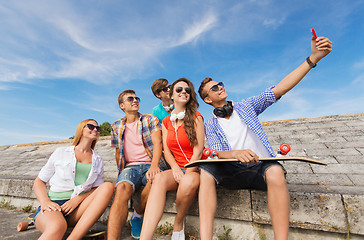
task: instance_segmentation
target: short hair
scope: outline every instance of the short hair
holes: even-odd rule
[[[127,94],[135,94],[135,92],[136,91],[132,90],[128,89],[130,90],[126,90],[121,93],[120,94],[118,98],[118,99],[119,107],[120,105],[123,101],[123,97]]]
[[[86,125],[89,121],[95,121],[98,125],[98,122],[96,120],[92,119],[87,119],[79,123],[76,129],[76,131],[72,145],[77,146],[79,144],[80,140],[83,135],[83,130]],[[96,144],[97,140],[94,140],[91,145],[91,147],[93,150]]]
[[[206,77],[201,83],[198,91],[200,96],[203,101],[204,101],[204,99],[208,96],[205,94],[203,94],[203,90],[207,83],[211,81],[213,81],[211,77]]]
[[[158,98],[156,95],[159,94],[159,93],[164,86],[165,88],[168,84],[168,80],[163,78],[160,78],[156,80],[152,83],[151,89],[154,95]]]

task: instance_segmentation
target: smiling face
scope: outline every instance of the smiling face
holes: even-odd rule
[[[80,138],[87,138],[91,140],[97,140],[100,134],[100,131],[95,127],[98,127],[98,123],[95,121],[91,120],[89,121],[88,121],[84,127],[82,133],[82,137]],[[90,129],[93,128],[92,130]]]
[[[173,99],[175,105],[178,104],[186,105],[189,102],[190,98],[191,89],[189,87],[187,83],[183,81],[178,81],[174,86],[173,93],[172,91],[171,99]],[[188,93],[189,91],[190,93]]]
[[[120,102],[120,108],[125,112],[138,112],[139,108],[139,102],[137,99],[135,94],[131,93],[128,93],[123,96],[123,100],[121,104]]]
[[[223,102],[225,102],[228,96],[226,92],[224,87],[220,85],[215,81],[211,81],[207,83],[203,89],[203,91],[206,97],[204,99],[205,102],[210,104],[214,106],[215,105],[218,103]],[[219,90],[215,91],[212,89],[211,89],[214,85],[218,85],[218,89]]]

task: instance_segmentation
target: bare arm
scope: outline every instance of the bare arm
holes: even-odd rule
[[[159,166],[159,162],[161,158],[162,154],[162,147],[163,149],[162,142],[162,135],[160,130],[156,131],[151,134],[152,141],[154,146],[153,147],[153,155],[150,169],[148,171],[146,174],[147,180],[153,180],[154,176],[160,172]]]
[[[200,116],[198,116],[195,120],[195,129],[196,133],[197,143],[193,148],[193,154],[190,160],[190,162],[196,161],[201,159],[202,153],[204,146],[204,141],[205,133],[204,129],[203,118]],[[186,172],[195,171],[196,171],[197,167],[195,168],[188,168]]]
[[[169,149],[167,145],[167,132],[168,132],[164,125],[162,127],[162,135],[163,143],[164,155],[165,159],[168,163],[172,169],[175,168],[179,168],[179,167],[175,160],[173,155]]]
[[[41,207],[41,211],[61,211],[61,209],[59,205],[51,201],[47,195],[46,182],[42,181],[39,177],[37,177],[34,182],[33,187],[34,192],[37,198],[40,203]]]
[[[259,160],[259,156],[257,156],[254,152],[249,149],[244,149],[246,150],[241,150],[223,151],[219,151],[217,152],[218,158],[233,159],[237,159],[244,163],[258,162]]]
[[[289,74],[277,84],[277,86],[272,89],[275,95],[276,99],[280,98],[299,83],[311,69],[308,63],[305,61],[297,68]],[[319,61],[331,52],[332,48],[332,42],[327,38],[323,37],[319,37],[315,40],[312,36],[311,43],[311,49],[312,53],[309,59],[315,64],[319,62]]]
[[[173,155],[167,145],[167,135],[168,131],[163,124],[162,129],[163,146],[164,152],[164,156],[166,160],[170,166],[171,167],[173,176],[176,182],[179,183],[183,176],[184,175],[178,164],[177,164]]]

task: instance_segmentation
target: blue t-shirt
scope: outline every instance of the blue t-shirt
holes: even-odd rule
[[[153,108],[153,110],[152,114],[156,116],[162,124],[163,119],[171,114],[167,112],[164,108],[162,104],[162,101],[161,103]]]

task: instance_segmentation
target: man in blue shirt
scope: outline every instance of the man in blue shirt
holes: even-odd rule
[[[160,78],[160,79],[155,80],[152,84],[151,88],[154,95],[161,100],[161,103],[154,107],[153,110],[152,114],[156,116],[159,120],[161,124],[163,120],[163,119],[169,115],[171,115],[170,114],[174,108],[173,102],[170,98],[170,87],[169,83],[167,79]]]
[[[234,158],[240,160],[239,162],[219,163],[210,163],[201,165],[199,198],[201,240],[212,239],[214,217],[216,209],[216,184],[231,189],[252,189],[267,190],[268,200],[268,207],[274,231],[274,239],[288,239],[290,201],[285,176],[286,170],[276,161],[259,161],[259,157],[266,157],[275,156],[274,152],[258,118],[259,114],[299,83],[308,72],[323,58],[332,51],[332,42],[325,37],[311,38],[311,48],[312,54],[301,65],[279,82],[276,86],[269,88],[259,95],[235,103],[226,100],[228,96],[222,82],[218,83],[210,78],[205,78],[200,85],[199,92],[200,96],[206,103],[215,107],[213,116],[205,123],[206,138],[210,148],[217,151],[218,158]]]

